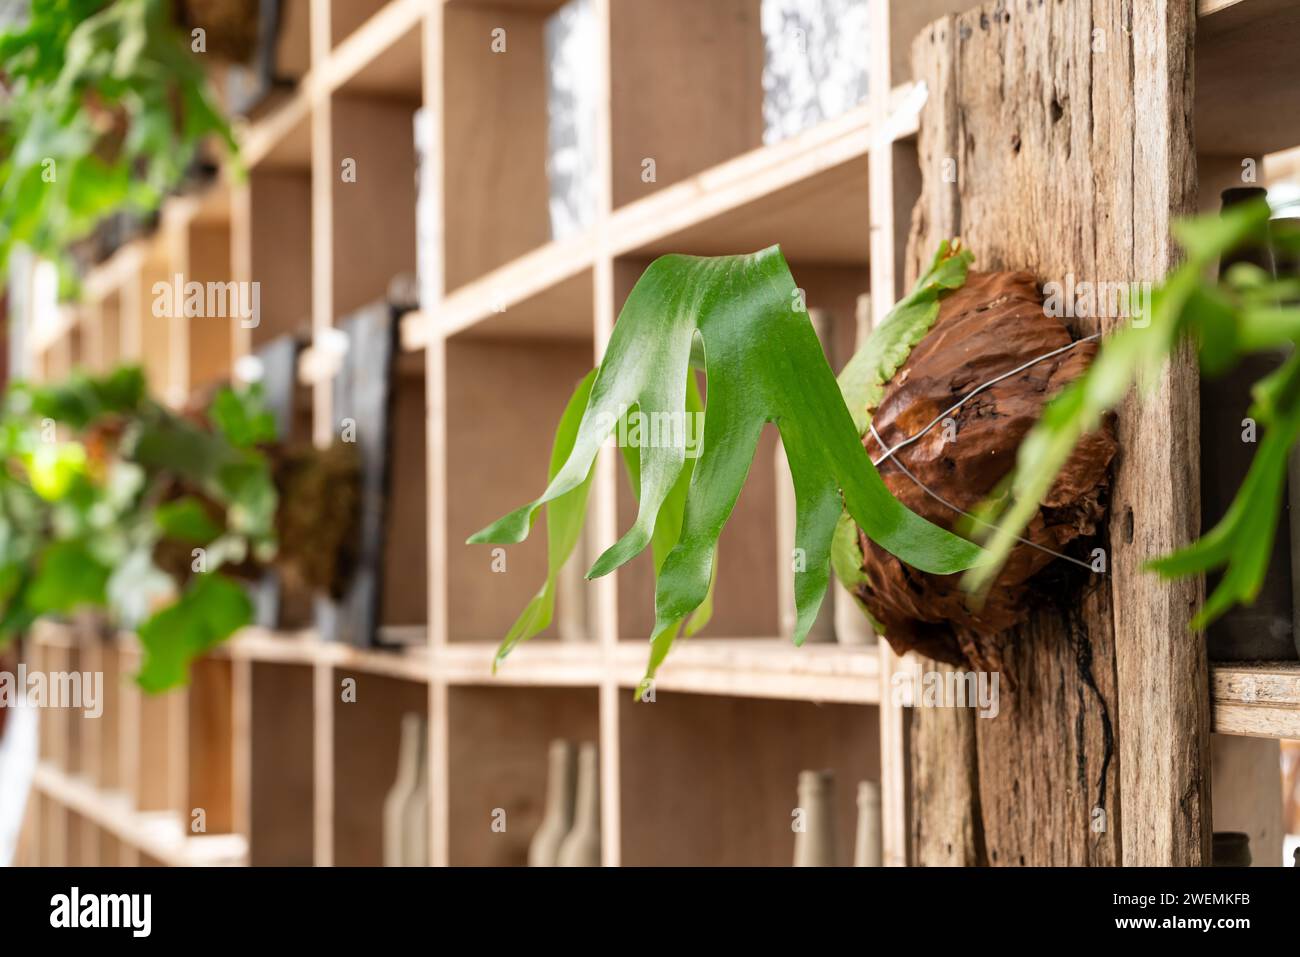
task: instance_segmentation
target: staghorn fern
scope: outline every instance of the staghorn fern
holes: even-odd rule
[[[542,495],[472,536],[469,543],[515,543],[526,539],[538,510],[546,508],[550,544],[548,580],[503,641],[496,660],[550,624],[555,576],[577,543],[594,457],[616,427],[624,437],[631,422],[682,422],[699,411],[692,364],[703,367],[708,389],[701,450],[695,460],[687,458],[684,427],[673,429],[673,442],[621,442],[639,504],[636,522],[589,570],[589,579],[610,573],[652,544],[656,569],[656,618],[646,679],[650,680],[685,623],[688,635],[707,619],[717,542],[745,480],[765,422],[778,426],[796,491],[796,545],[803,559],[795,573],[796,645],[803,642],[829,585],[831,544],[842,513],[847,512],[872,540],[918,569],[946,575],[970,568],[982,554],[976,546],[914,515],[890,494],[862,447],[861,434],[824,355],[790,271],[778,247],[750,255],[705,258],[671,255],[654,260],[634,287],[620,315],[601,366],[580,384],[561,420],[553,453],[549,484]],[[940,293],[962,283],[969,256],[943,245],[926,277],[895,312],[909,321],[897,323],[898,339],[877,338],[878,356],[849,376],[848,390],[870,390],[877,376],[932,320]]]

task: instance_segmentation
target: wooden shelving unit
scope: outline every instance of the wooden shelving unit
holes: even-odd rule
[[[1251,662],[1235,664],[1218,664],[1211,669],[1211,692],[1213,707],[1214,730],[1219,733],[1269,738],[1300,738],[1300,665],[1295,662]]]
[[[312,633],[245,632],[201,665],[188,691],[147,700],[125,683],[135,653],[129,639],[102,643],[49,622],[29,642],[29,657],[93,655],[117,677],[99,733],[63,716],[48,719],[28,847],[31,861],[298,864],[378,863],[381,801],[393,775],[401,715],[422,709],[430,719],[430,860],[436,864],[520,864],[541,809],[547,741],[560,735],[600,742],[604,863],[780,864],[789,861],[796,774],[803,767],[833,767],[839,775],[842,837],[851,835],[855,781],[882,781],[886,864],[906,862],[905,716],[889,692],[898,664],[885,646],[791,646],[779,637],[773,440],[768,434],[722,544],[716,620],[705,634],[680,644],[660,673],[653,704],[632,699],[645,662],[653,601],[647,560],[585,587],[567,614],[588,640],[559,641],[554,627],[490,672],[495,644],[544,576],[544,537],[507,549],[508,573],[494,573],[488,548],[464,546],[466,535],[543,488],[552,426],[577,379],[599,359],[630,285],[655,254],[746,252],[780,242],[810,305],[830,311],[837,341],[852,341],[855,300],[866,292],[879,319],[903,290],[904,247],[920,185],[916,134],[925,92],[910,83],[911,38],[931,19],[972,6],[969,0],[874,0],[869,102],[780,143],[762,146],[759,0],[594,0],[601,51],[591,67],[607,109],[598,119],[595,222],[581,235],[552,241],[547,210],[544,26],[555,0],[289,0],[310,68],[242,131],[247,179],[224,178],[206,194],[169,201],[160,231],[121,250],[88,278],[85,300],[32,337],[31,367],[41,379],[138,360],[157,391],[178,406],[268,338],[297,331],[320,347],[341,316],[384,295],[392,277],[415,271],[417,229],[434,243],[420,308],[403,317],[402,342],[410,356],[400,389],[395,468],[402,528],[389,552],[384,626],[418,638],[406,651],[363,650],[322,642]],[[1226,88],[1269,83],[1269,71],[1300,36],[1294,10],[1278,0],[1201,0],[1197,63],[1223,83],[1198,76],[1197,122],[1209,141],[1248,155],[1300,143],[1294,101],[1269,100],[1244,111]],[[1237,734],[1300,734],[1298,678],[1292,669],[1218,668],[1213,679],[1217,730]],[[151,316],[151,283],[178,272],[261,281],[263,320],[257,329]],[[634,507],[611,449],[596,464],[588,558],[614,542]],[[303,363],[317,442],[334,433],[328,364],[312,364],[313,348]],[[189,811],[211,805],[215,818],[228,838],[186,836]],[[412,127],[421,109],[428,155],[418,164]],[[172,837],[159,839],[143,817],[170,814]],[[492,30],[506,30],[508,53],[491,52]],[[494,808],[507,810],[506,833],[491,830]],[[643,181],[644,158],[655,159],[656,181]],[[417,174],[426,223],[416,223]],[[339,175],[354,160],[356,182]]]

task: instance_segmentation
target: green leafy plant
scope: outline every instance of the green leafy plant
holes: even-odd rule
[[[796,644],[803,642],[829,585],[831,544],[843,511],[883,548],[922,570],[948,575],[971,567],[980,555],[978,547],[912,514],[890,494],[862,447],[862,427],[851,415],[804,308],[802,296],[778,247],[751,255],[702,258],[672,255],[655,259],[632,290],[616,324],[601,366],[578,387],[562,419],[552,459],[550,483],[542,495],[472,536],[470,542],[514,543],[524,540],[539,509],[546,508],[551,548],[549,579],[502,644],[497,660],[549,623],[554,576],[576,544],[594,457],[611,432],[617,431],[640,506],[632,528],[592,564],[589,579],[613,571],[652,544],[656,568],[656,615],[648,679],[683,627],[696,631],[707,614],[718,539],[748,473],[764,423],[777,424],[796,490],[796,540],[804,570],[795,573]],[[868,392],[935,315],[941,290],[961,284],[969,258],[944,246],[917,290],[901,304],[871,357],[852,367],[848,388]],[[703,415],[702,443],[694,460],[688,458],[685,438],[692,415]],[[704,370],[708,406],[695,407],[693,366]],[[657,423],[661,434],[647,438],[645,427]]]
[[[1221,375],[1249,353],[1267,352],[1279,357],[1279,368],[1255,384],[1249,414],[1261,428],[1262,437],[1248,473],[1228,510],[1214,527],[1193,544],[1148,562],[1148,568],[1170,579],[1223,569],[1219,582],[1191,624],[1202,628],[1236,604],[1253,602],[1263,583],[1280,514],[1289,450],[1300,436],[1300,352],[1300,278],[1292,273],[1275,276],[1249,263],[1234,264],[1222,282],[1206,279],[1217,259],[1244,247],[1271,247],[1283,262],[1296,262],[1300,251],[1300,235],[1270,222],[1269,206],[1261,198],[1217,215],[1181,222],[1174,231],[1187,257],[1154,292],[1149,305],[1128,326],[1106,339],[1089,370],[1055,397],[1020,447],[1006,495],[990,502],[984,516],[992,523],[982,534],[991,557],[967,573],[966,584],[977,593],[993,580],[1019,534],[1079,440],[1124,399],[1133,385],[1146,392],[1156,383],[1169,356],[1189,342],[1197,350],[1203,375]]]
[[[0,75],[6,88],[0,99],[0,268],[19,243],[43,257],[62,262],[72,244],[88,235],[104,217],[123,208],[146,214],[182,179],[204,138],[215,134],[234,155],[235,145],[229,126],[211,99],[204,71],[173,24],[170,0],[33,0],[28,19],[0,38]]]
[[[0,424],[0,646],[11,640],[40,615],[70,613],[80,608],[104,609],[115,624],[137,629],[145,655],[137,680],[146,690],[160,691],[186,681],[189,661],[251,621],[252,606],[239,578],[255,575],[275,556],[277,495],[271,463],[262,447],[274,439],[274,420],[261,406],[258,390],[219,391],[207,416],[180,416],[149,399],[140,369],[126,367],[99,379],[77,374],[52,388],[15,384],[5,395]]]
[[[1253,600],[1263,582],[1280,510],[1289,451],[1300,435],[1300,276],[1272,276],[1254,265],[1238,264],[1221,283],[1206,278],[1216,259],[1244,246],[1269,244],[1286,262],[1300,261],[1300,232],[1271,229],[1267,204],[1261,201],[1218,215],[1182,222],[1175,231],[1187,254],[1129,326],[1105,340],[1089,370],[1054,397],[1019,449],[1016,468],[968,527],[986,551],[917,518],[890,496],[861,446],[884,388],[935,323],[942,298],[964,284],[972,254],[947,244],[840,374],[837,390],[785,262],[775,247],[752,256],[705,258],[667,256],[653,262],[628,298],[601,366],[580,383],[561,419],[545,493],[471,537],[470,542],[514,543],[525,538],[539,509],[545,511],[549,544],[547,581],[502,642],[496,661],[551,622],[556,576],[579,540],[595,451],[615,428],[640,505],[635,525],[592,565],[588,578],[610,572],[651,544],[656,572],[656,623],[646,680],[651,678],[684,626],[688,635],[708,621],[717,539],[744,482],[762,424],[776,422],[790,462],[797,496],[797,545],[806,557],[806,572],[796,573],[797,644],[804,638],[828,586],[827,562],[851,592],[864,575],[857,529],[909,564],[941,575],[960,571],[974,602],[991,583],[1078,442],[1137,385],[1149,389],[1173,351],[1189,340],[1198,348],[1205,375],[1221,374],[1250,352],[1278,354],[1280,368],[1256,384],[1251,414],[1264,436],[1244,484],[1219,524],[1198,541],[1148,565],[1166,578],[1223,570],[1222,579],[1192,624],[1200,628],[1235,604]],[[703,414],[693,368],[704,369],[709,400],[699,459],[686,458],[681,445],[624,441],[646,417]]]

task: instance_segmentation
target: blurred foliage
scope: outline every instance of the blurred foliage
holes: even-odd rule
[[[1042,418],[1019,447],[1016,468],[1000,495],[985,505],[984,516],[995,524],[982,536],[991,557],[966,574],[966,585],[978,592],[991,582],[1082,435],[1097,427],[1106,412],[1117,407],[1135,384],[1144,395],[1159,387],[1169,356],[1188,345],[1196,349],[1203,375],[1223,375],[1248,354],[1267,353],[1278,357],[1278,368],[1253,386],[1249,415],[1262,434],[1248,473],[1230,506],[1215,526],[1194,543],[1148,563],[1149,568],[1170,579],[1222,570],[1218,583],[1193,621],[1193,627],[1202,628],[1235,605],[1252,603],[1262,587],[1281,514],[1290,450],[1300,436],[1300,284],[1294,265],[1300,261],[1300,236],[1292,222],[1271,221],[1267,202],[1260,199],[1223,212],[1181,222],[1173,230],[1186,258],[1151,295],[1149,309],[1140,311],[1129,325],[1105,339],[1087,373],[1061,391],[1044,410]],[[1279,267],[1272,273],[1244,261],[1233,265],[1221,282],[1207,278],[1220,258],[1243,249],[1267,249]]]
[[[221,389],[205,416],[182,416],[149,399],[141,370],[127,366],[99,379],[77,374],[58,386],[40,387],[19,383],[10,387],[0,408],[0,646],[11,640],[40,614],[67,614],[83,608],[104,610],[113,624],[138,631],[145,653],[138,681],[146,690],[159,691],[186,682],[189,661],[252,620],[252,604],[236,578],[255,578],[276,553],[275,519],[278,500],[271,462],[261,446],[274,438],[274,423],[256,387],[241,391]]]
[[[153,211],[189,169],[201,140],[215,134],[234,155],[235,146],[229,125],[214,104],[200,60],[190,52],[189,38],[174,27],[171,0],[32,0],[29,19],[0,37],[0,77],[5,89],[0,98],[0,269],[16,245],[22,244],[41,256],[64,264],[71,245],[90,234],[101,220],[120,209],[142,214]]]

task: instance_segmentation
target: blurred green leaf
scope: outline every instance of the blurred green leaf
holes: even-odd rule
[[[221,533],[221,527],[213,521],[204,505],[197,499],[191,496],[187,496],[180,499],[162,504],[156,510],[154,514],[157,525],[164,534],[181,542],[196,545],[207,545]]]
[[[219,574],[198,575],[176,602],[158,612],[139,626],[138,633],[145,654],[136,681],[147,691],[157,693],[188,682],[190,662],[252,621],[253,609],[245,590],[237,583]]]
[[[238,447],[247,448],[275,441],[277,429],[274,417],[263,405],[260,385],[253,385],[241,393],[226,387],[218,392],[209,411],[210,416],[219,431],[232,444]]]
[[[214,104],[205,70],[173,22],[170,0],[32,0],[28,15],[15,21],[0,38],[0,59],[5,75],[5,98],[0,103],[0,269],[19,243],[64,266],[62,286],[70,286],[67,253],[72,244],[90,234],[104,217],[120,210],[142,213],[153,210],[165,194],[180,182],[203,140],[214,135],[237,157],[231,128]]]
[[[66,613],[82,606],[103,606],[106,601],[106,586],[111,570],[96,559],[85,543],[77,541],[60,541],[49,544],[40,558],[36,575],[26,599],[36,613]]]

